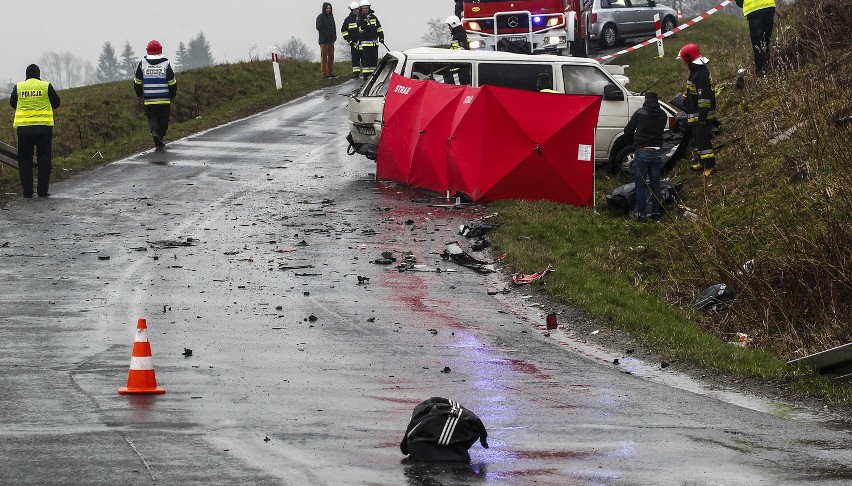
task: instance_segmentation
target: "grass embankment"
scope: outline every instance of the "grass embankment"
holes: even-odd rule
[[[345,82],[351,74],[343,63],[334,68],[340,79],[326,80],[321,77],[318,64],[286,60],[281,63],[283,87],[280,91],[275,89],[272,67],[269,60],[222,65],[177,73],[178,85],[178,96],[172,107],[172,120],[167,139],[172,140],[259,112],[304,95],[322,87]],[[58,91],[63,105],[55,112],[53,181],[61,179],[76,171],[122,158],[152,147],[145,116],[137,102],[131,80]],[[12,123],[15,114],[5,99],[0,105],[0,141],[15,146],[15,134]],[[8,193],[21,194],[17,171],[0,164],[0,198],[8,197]],[[104,158],[96,157],[98,151]]]
[[[688,70],[675,54],[687,42],[696,42],[711,62],[715,84],[719,87],[718,108],[723,130],[715,143],[737,140],[718,151],[718,172],[708,179],[691,173],[684,161],[669,176],[684,185],[682,205],[693,209],[699,217],[686,217],[684,208],[670,208],[661,224],[638,224],[605,210],[605,194],[625,181],[598,173],[597,194],[598,213],[548,203],[508,202],[498,205],[505,224],[496,231],[493,239],[517,271],[532,272],[551,264],[557,269],[540,288],[556,300],[572,304],[614,328],[626,331],[660,355],[739,377],[776,381],[799,395],[817,396],[833,403],[852,404],[852,391],[786,365],[786,360],[852,341],[852,250],[848,243],[852,237],[852,171],[849,159],[852,129],[836,121],[852,115],[850,44],[843,32],[842,0],[819,0],[816,5],[790,6],[776,21],[772,71],[763,79],[755,79],[746,21],[720,13],[665,42],[666,58],[658,60],[653,45],[615,60],[631,66],[628,70],[633,90],[651,88],[666,100],[683,91]],[[725,283],[737,293],[737,300],[728,310],[708,315],[690,309],[700,291],[716,283]],[[754,339],[746,349],[728,344],[739,331]],[[748,70],[745,90],[733,87],[738,67]],[[755,260],[752,272],[741,272],[744,262]],[[769,142],[794,126],[787,139]]]

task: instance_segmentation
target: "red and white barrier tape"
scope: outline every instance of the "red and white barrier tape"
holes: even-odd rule
[[[658,39],[662,39],[675,34],[699,22],[716,13],[726,6],[730,4],[732,0],[724,0],[719,4],[705,12],[669,31],[623,50],[604,56],[594,59],[600,62],[611,59],[616,57],[636,50],[651,44],[656,43]]]

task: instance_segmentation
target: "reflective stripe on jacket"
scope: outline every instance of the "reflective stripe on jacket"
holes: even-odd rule
[[[371,13],[365,16],[363,14],[359,19],[358,23],[359,29],[359,34],[362,46],[365,47],[378,46],[384,39],[383,29],[379,20]]]
[[[690,63],[690,73],[687,83],[685,106],[686,104],[687,123],[691,125],[701,121],[711,120],[716,118],[716,104],[715,93],[712,86],[712,81],[709,69],[706,65],[702,64]]]
[[[156,64],[149,63],[148,58],[144,58],[140,63],[142,75],[141,83],[143,88],[143,97],[145,105],[165,104],[170,104],[171,100],[169,86],[176,84],[175,78],[169,79],[170,64],[167,58]]]
[[[15,128],[23,126],[54,126],[53,109],[48,95],[49,83],[38,79],[32,78],[16,84],[17,96],[17,105],[13,125]]]
[[[776,4],[775,0],[744,0],[743,7],[743,12],[746,16],[755,11],[764,9],[769,8],[775,8]]]
[[[343,39],[349,43],[353,47],[356,45],[360,38],[358,23],[358,16],[350,14],[343,22],[341,30]]]

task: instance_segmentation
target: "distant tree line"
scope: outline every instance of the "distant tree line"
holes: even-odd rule
[[[129,41],[126,41],[122,54],[118,57],[111,42],[104,42],[95,72],[90,81],[97,83],[103,83],[129,79],[135,75],[135,70],[139,61]],[[199,32],[196,37],[185,43],[181,41],[178,46],[172,62],[173,68],[177,71],[182,71],[209,66],[215,63],[212,53],[211,45],[202,32]]]

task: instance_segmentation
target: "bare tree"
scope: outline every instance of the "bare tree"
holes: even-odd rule
[[[351,61],[352,56],[350,47],[349,43],[342,39],[338,39],[335,45],[335,59],[339,61]]]
[[[276,46],[279,54],[282,58],[309,61],[314,61],[315,57],[315,53],[309,49],[307,45],[302,40],[292,37],[282,44]]]
[[[421,41],[430,46],[449,45],[451,40],[451,35],[447,26],[440,18],[433,18],[427,21],[427,32],[421,37]]]
[[[51,52],[46,52],[40,57],[38,62],[42,72],[42,78],[52,83],[56,89],[67,89],[84,85],[89,78],[91,78],[95,70],[93,64],[75,56],[70,52],[61,53]]]

